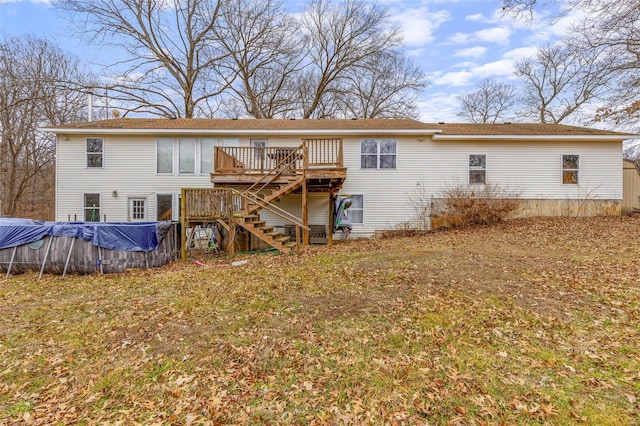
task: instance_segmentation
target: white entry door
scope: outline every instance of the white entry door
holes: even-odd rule
[[[129,198],[129,221],[146,221],[146,198]]]

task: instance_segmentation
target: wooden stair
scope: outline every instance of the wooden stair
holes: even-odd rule
[[[240,226],[248,232],[285,254],[291,253],[297,244],[295,241],[291,241],[289,236],[274,230],[273,226],[268,226],[264,220],[263,222],[257,214],[251,214],[237,221],[236,224]]]
[[[241,227],[251,234],[285,254],[290,254],[297,245],[299,241],[291,241],[290,237],[284,233],[275,231],[273,227],[267,225],[265,221],[261,221],[258,211],[265,209],[299,226],[303,226],[298,218],[273,204],[283,197],[301,187],[305,180],[304,173],[289,174],[291,170],[295,169],[296,156],[294,150],[280,162],[280,163],[261,179],[242,193],[238,192],[246,201],[246,207],[242,216],[234,220],[235,224]],[[286,182],[277,184],[274,182],[284,180]]]
[[[289,178],[287,183],[280,184],[274,189],[270,193],[260,196],[252,193],[253,197],[259,197],[261,202],[264,202],[270,204],[277,201],[283,197],[300,188],[305,179],[303,175],[296,175]],[[259,203],[255,202],[250,203],[248,212],[251,214],[255,213],[263,207]]]

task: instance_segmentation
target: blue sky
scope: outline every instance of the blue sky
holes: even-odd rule
[[[561,36],[573,17],[567,16],[559,21],[551,22],[552,13],[536,15],[532,22],[527,19],[516,20],[503,14],[498,0],[378,0],[378,4],[389,9],[392,19],[401,27],[408,54],[420,65],[431,83],[420,98],[421,120],[429,122],[445,121],[450,122],[460,121],[456,114],[459,108],[456,96],[462,92],[473,91],[479,81],[485,78],[495,78],[508,83],[514,81],[512,62],[535,53],[535,48]],[[25,34],[33,34],[45,38],[77,56],[89,66],[93,63],[98,63],[104,53],[94,47],[84,45],[70,36],[67,23],[51,6],[51,0],[0,0],[0,36],[17,36]],[[300,12],[305,2],[301,0],[289,0],[289,6],[292,12]]]

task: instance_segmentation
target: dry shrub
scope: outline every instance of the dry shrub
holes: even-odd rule
[[[444,191],[441,210],[432,215],[431,221],[432,229],[492,224],[502,221],[519,208],[520,204],[519,194],[508,191],[498,185],[469,186],[459,185],[448,189]]]

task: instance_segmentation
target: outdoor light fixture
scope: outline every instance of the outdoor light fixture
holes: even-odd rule
[[[118,193],[115,189],[112,193],[112,197],[116,198],[118,197]]]

